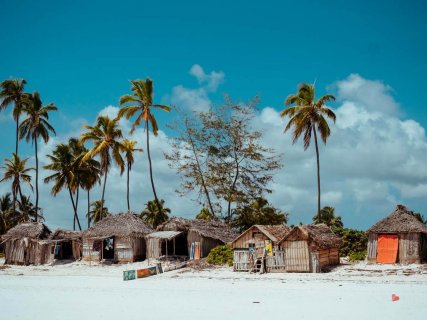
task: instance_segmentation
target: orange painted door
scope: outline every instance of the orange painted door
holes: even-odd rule
[[[398,236],[396,235],[384,234],[378,236],[377,253],[377,262],[379,263],[383,263],[387,264],[394,263],[397,261],[398,248]]]

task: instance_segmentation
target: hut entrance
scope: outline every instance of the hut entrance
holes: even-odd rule
[[[102,255],[103,259],[108,260],[113,260],[114,258],[114,239],[112,236],[111,238],[107,238],[103,240],[102,253]]]
[[[310,272],[309,258],[309,254],[308,245],[307,241],[284,241],[284,246],[286,266],[286,272]]]
[[[66,260],[73,259],[73,252],[72,245],[72,241],[63,241],[61,244],[61,253],[59,258],[62,259]]]
[[[377,262],[380,263],[388,264],[392,263],[396,263],[398,251],[398,235],[394,234],[382,234],[378,236],[377,253]]]

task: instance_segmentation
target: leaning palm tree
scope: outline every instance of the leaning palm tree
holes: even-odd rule
[[[95,223],[101,220],[106,217],[110,214],[107,207],[105,207],[105,203],[100,200],[98,200],[94,202],[90,205],[94,208],[87,214],[88,219],[94,222]]]
[[[144,150],[141,148],[136,148],[137,141],[125,139],[122,143],[123,147],[122,151],[124,152],[125,160],[126,158],[127,174],[127,200],[128,212],[130,212],[130,172],[132,168],[132,166],[134,162],[134,153],[137,152],[141,152]]]
[[[31,177],[30,172],[35,168],[26,168],[26,164],[29,158],[22,160],[14,152],[11,159],[5,159],[5,164],[2,168],[4,169],[4,175],[0,182],[12,180],[13,211],[14,213],[16,210],[17,195],[19,194],[22,202],[23,197],[21,187],[21,182],[26,184],[33,190],[31,182]]]
[[[24,87],[27,81],[23,79],[13,79],[11,80],[4,80],[0,85],[1,90],[0,93],[0,99],[2,99],[0,106],[0,111],[5,108],[10,104],[14,103],[13,117],[16,122],[16,141],[15,152],[18,156],[18,138],[19,118],[22,110],[26,103],[25,95],[24,91]]]
[[[146,204],[146,208],[141,212],[140,217],[145,221],[150,224],[155,228],[162,223],[168,220],[169,218],[168,214],[169,215],[171,211],[169,208],[164,207],[165,202],[162,198],[159,202],[160,204],[159,206],[157,201],[148,201]]]
[[[333,111],[324,104],[329,101],[335,100],[335,97],[329,94],[323,96],[315,101],[315,87],[311,84],[303,83],[298,86],[298,93],[289,95],[285,101],[286,106],[292,106],[285,109],[281,112],[281,117],[289,117],[289,121],[285,128],[285,132],[293,127],[293,143],[296,143],[300,136],[303,135],[304,143],[304,151],[310,146],[312,133],[314,137],[317,163],[318,208],[318,220],[321,221],[320,199],[321,195],[320,190],[320,168],[317,131],[318,131],[322,140],[325,144],[330,134],[330,128],[324,116],[330,119],[335,123],[336,117]]]
[[[104,202],[105,190],[108,172],[112,162],[111,155],[123,174],[124,170],[124,162],[120,152],[124,148],[120,140],[123,136],[121,131],[118,126],[118,120],[113,120],[106,116],[99,116],[95,126],[83,126],[88,130],[82,134],[81,138],[82,144],[90,140],[93,144],[93,148],[88,151],[82,159],[83,163],[96,156],[100,156],[100,168],[101,172],[104,177],[101,200],[101,206]]]
[[[131,134],[135,131],[136,127],[140,125],[143,120],[145,124],[146,135],[147,155],[149,163],[149,168],[151,184],[154,196],[158,206],[160,205],[155,188],[153,177],[149,138],[149,125],[151,124],[154,136],[157,136],[158,132],[158,126],[155,118],[151,111],[152,109],[157,108],[169,112],[170,108],[169,106],[157,104],[153,104],[153,81],[148,78],[145,80],[132,80],[131,90],[134,91],[132,95],[128,94],[121,97],[120,100],[120,104],[125,106],[119,110],[118,119],[122,118],[124,116],[128,119],[132,117],[138,113],[137,117],[132,126],[130,133]]]
[[[44,165],[44,169],[50,170],[54,172],[53,174],[45,178],[44,179],[44,183],[54,182],[50,193],[55,196],[63,189],[67,189],[70,197],[74,214],[73,216],[74,226],[75,231],[75,222],[77,222],[79,228],[81,231],[81,227],[77,212],[77,207],[75,203],[73,195],[77,188],[77,180],[76,178],[79,174],[79,161],[76,161],[75,157],[72,152],[69,144],[60,144],[56,146],[51,155],[47,155],[50,161],[49,165]]]
[[[50,111],[56,111],[57,107],[53,103],[43,106],[39,92],[35,92],[28,96],[28,103],[23,107],[22,111],[28,115],[19,126],[19,138],[21,139],[25,137],[27,142],[31,140],[33,142],[35,150],[36,170],[35,188],[36,194],[35,208],[39,209],[39,199],[38,176],[39,171],[38,160],[38,138],[41,137],[46,144],[49,141],[50,133],[56,134],[55,130],[48,121]],[[37,220],[37,215],[35,217]]]

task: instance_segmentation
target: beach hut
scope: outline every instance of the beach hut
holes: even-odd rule
[[[215,221],[195,220],[190,220],[178,217],[174,217],[157,227],[156,235],[152,236],[148,236],[149,241],[148,252],[148,257],[157,258],[162,255],[166,255],[165,238],[158,233],[160,231],[174,231],[175,233],[170,235],[169,239],[166,243],[170,243],[173,238],[174,246],[168,246],[168,254],[170,254],[171,250],[175,250],[175,254],[188,257],[191,259],[197,259],[206,257],[212,249],[219,245],[223,245],[232,241],[236,234],[227,224]],[[162,243],[162,250],[160,250],[160,243]]]
[[[48,240],[47,240],[51,232],[47,226],[40,222],[24,222],[10,229],[7,233],[2,236],[2,241],[5,245],[5,264],[30,265],[30,264],[37,265],[48,263],[51,259],[50,254],[50,246]]]
[[[295,226],[279,243],[280,248],[285,254],[285,272],[321,272],[324,267],[340,263],[339,252],[341,244],[341,238],[334,234],[330,228],[324,224],[318,224],[314,225],[303,225]]]
[[[402,205],[397,205],[396,210],[386,217],[375,224],[367,231],[368,239],[367,259],[368,263],[401,263],[405,264],[420,263],[427,258],[427,227],[414,216],[412,212]]]
[[[234,271],[259,271],[260,269],[265,267],[270,272],[282,270],[284,269],[284,260],[283,262],[284,253],[280,251],[278,244],[281,239],[292,229],[285,225],[254,225],[237,237],[231,244],[233,251],[233,267]]]
[[[82,231],[74,231],[68,230],[58,229],[52,233],[49,238],[51,245],[51,254],[53,254],[53,258],[57,260],[80,260],[82,256]]]
[[[83,242],[83,254],[82,259],[88,261],[107,261],[117,263],[126,263],[130,262],[141,261],[146,258],[146,245],[145,236],[153,232],[152,228],[143,221],[140,217],[135,214],[129,213],[122,213],[110,215],[94,224],[91,228],[83,232],[82,236]]]

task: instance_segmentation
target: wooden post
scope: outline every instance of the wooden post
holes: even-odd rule
[[[173,251],[174,257],[176,255],[175,246],[175,236],[173,239]]]

